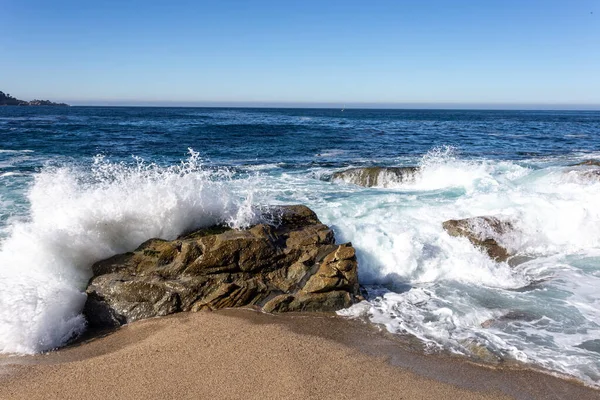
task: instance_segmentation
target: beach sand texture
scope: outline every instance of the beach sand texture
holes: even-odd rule
[[[528,370],[484,368],[449,357],[426,355],[403,348],[390,337],[369,325],[327,314],[274,316],[247,310],[223,310],[218,312],[186,313],[134,323],[104,337],[44,355],[5,358],[0,384],[0,399],[312,399],[503,399],[507,398],[556,399],[599,399],[600,392],[551,376]]]

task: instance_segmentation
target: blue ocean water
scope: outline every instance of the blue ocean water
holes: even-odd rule
[[[557,111],[378,110],[58,107],[0,107],[0,352],[29,353],[58,347],[86,328],[81,314],[91,263],[119,252],[129,251],[150,237],[172,238],[191,228],[219,223],[242,227],[255,221],[257,207],[267,204],[303,203],[314,209],[323,221],[334,228],[338,241],[351,241],[357,249],[361,282],[369,293],[369,300],[342,312],[346,316],[365,317],[395,333],[415,335],[432,351],[443,350],[475,358],[482,356],[527,363],[574,376],[591,385],[600,385],[600,176],[595,166],[573,166],[581,161],[600,158],[600,111]],[[496,239],[512,251],[529,256],[530,260],[515,267],[494,261],[463,238],[450,237],[440,226],[444,220],[489,215],[510,219],[516,230]],[[352,166],[420,166],[416,180],[404,183],[390,178],[378,187],[366,188],[342,181],[330,181],[331,174]]]

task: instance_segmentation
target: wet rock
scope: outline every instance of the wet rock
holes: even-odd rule
[[[458,220],[450,220],[443,222],[443,227],[451,236],[460,237],[465,237],[474,245],[482,249],[487,253],[489,257],[499,262],[503,262],[508,261],[513,255],[507,249],[499,244],[496,238],[514,230],[512,223],[492,216],[482,216]]]
[[[592,339],[594,340],[589,340],[585,341],[578,345],[574,347],[576,347],[587,350],[593,352],[600,353],[600,339]]]
[[[501,320],[506,321],[520,321],[531,322],[537,320],[541,318],[541,316],[537,314],[531,312],[519,310],[510,311],[501,317]]]
[[[600,161],[596,160],[587,160],[570,166],[574,167],[566,170],[565,172],[571,174],[576,174],[576,176],[580,177],[588,181],[597,182],[600,178]]]
[[[468,355],[478,361],[486,363],[496,364],[504,360],[489,349],[483,344],[478,342],[472,338],[468,338],[460,341],[460,345],[467,351]]]
[[[339,180],[361,186],[370,187],[376,186],[385,187],[396,184],[414,181],[418,171],[418,167],[361,167],[359,168],[353,168],[337,172],[332,175],[331,180],[334,181]]]
[[[532,322],[540,319],[544,316],[538,314],[526,311],[518,310],[514,310],[506,313],[500,317],[487,320],[480,324],[482,328],[501,327],[509,323],[516,322]]]
[[[361,299],[358,282],[356,255],[351,244],[336,245],[333,231],[321,223],[313,211],[303,206],[284,206],[270,208],[263,218],[270,223],[258,224],[246,230],[235,230],[224,227],[213,227],[192,232],[173,241],[154,239],[146,241],[133,252],[117,255],[93,265],[93,276],[87,288],[88,299],[84,311],[90,325],[100,327],[116,326],[144,318],[167,315],[177,312],[247,306],[255,306],[270,312],[297,311],[333,311],[347,307]]]
[[[538,279],[532,280],[526,285],[518,288],[506,289],[510,291],[522,293],[541,289],[546,283],[552,279],[550,275],[549,277],[545,277]],[[512,259],[509,260],[509,265],[514,266],[510,263],[514,260]],[[534,258],[527,257],[527,261]]]
[[[598,160],[587,160],[573,165],[571,166],[593,166],[600,167],[600,161]]]

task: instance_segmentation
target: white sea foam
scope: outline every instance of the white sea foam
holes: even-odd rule
[[[6,172],[4,173],[0,173],[0,178],[14,177],[21,176],[25,176],[28,174],[17,172]]]
[[[0,244],[0,352],[32,353],[58,347],[85,329],[85,321],[80,313],[85,301],[84,289],[90,276],[90,267],[93,262],[117,253],[133,250],[141,243],[151,237],[171,239],[188,230],[217,223],[225,223],[239,227],[250,223],[255,216],[249,204],[253,198],[239,193],[250,193],[244,190],[236,192],[236,183],[232,181],[227,172],[212,172],[202,168],[196,152],[189,159],[176,167],[164,168],[138,160],[134,165],[113,164],[98,156],[90,172],[71,168],[47,168],[37,175],[28,195],[31,206],[29,221],[12,226],[10,236]]]
[[[249,165],[245,165],[243,168],[249,171],[263,171],[275,169],[279,168],[282,166],[279,164],[273,163],[269,163],[267,164]]]
[[[203,171],[192,159],[186,165],[167,169],[145,165],[127,166],[110,164],[99,159],[90,174],[71,169],[46,169],[37,176],[29,195],[31,206],[30,222],[14,224],[0,251],[0,284],[8,290],[0,291],[0,343],[5,351],[32,352],[58,345],[84,327],[80,313],[90,262],[133,248],[150,236],[171,237],[194,226],[222,221],[242,225],[253,219],[252,203],[303,203],[313,208],[323,222],[334,228],[338,242],[351,241],[358,251],[360,281],[370,289],[369,301],[343,311],[343,315],[364,316],[394,332],[415,334],[431,347],[474,356],[484,348],[497,357],[528,362],[573,375],[595,386],[600,383],[600,354],[580,346],[600,336],[600,182],[583,167],[570,167],[574,160],[557,160],[516,162],[461,159],[451,147],[431,151],[415,164],[421,169],[414,179],[383,188],[369,188],[314,179],[332,174],[333,169],[317,168],[296,172],[279,168],[269,169],[253,181],[232,180],[228,173]],[[516,267],[494,261],[464,238],[450,237],[441,227],[444,220],[490,215],[512,221],[514,229],[494,238],[513,252],[530,255],[533,259]]]
[[[315,154],[315,157],[336,157],[344,154],[348,152],[347,151],[342,149],[324,149],[319,153]]]
[[[358,251],[360,282],[370,288],[370,300],[343,311],[343,315],[368,317],[372,322],[384,325],[391,332],[413,334],[432,347],[472,356],[481,356],[487,350],[492,357],[518,360],[576,376],[591,385],[600,385],[600,354],[581,347],[582,343],[596,340],[600,335],[600,225],[600,180],[590,175],[581,177],[580,172],[588,168],[572,168],[573,160],[548,160],[547,164],[462,159],[450,148],[431,151],[420,162],[421,173],[411,182],[404,182],[388,188],[371,188],[306,179],[300,174],[283,174],[269,185],[274,197],[285,198],[292,189],[292,198],[312,206],[324,222],[334,227],[338,241],[351,241]],[[515,268],[494,261],[464,238],[451,237],[442,228],[442,221],[484,215],[497,216],[511,221],[514,228],[501,235],[494,234],[497,241],[514,252],[531,256],[532,260]],[[306,177],[325,176],[326,169],[306,172]]]
[[[35,151],[27,149],[19,150],[0,149],[0,153],[12,154],[23,153],[32,153]]]
[[[450,148],[431,151],[419,162],[420,172],[412,182],[403,182],[383,188],[366,188],[335,183],[329,187],[319,184],[323,201],[317,201],[316,209],[323,221],[334,226],[339,240],[352,242],[357,249],[361,284],[372,285],[370,301],[343,311],[344,315],[364,315],[393,332],[413,334],[432,346],[463,354],[481,354],[478,349],[485,348],[497,357],[529,362],[558,371],[574,375],[593,385],[600,383],[600,355],[577,346],[600,336],[600,259],[597,255],[600,251],[600,180],[592,175],[581,175],[585,168],[552,166],[538,169],[506,161],[462,160]],[[513,252],[535,258],[515,268],[494,261],[464,238],[451,237],[442,228],[442,221],[485,215],[497,216],[512,222],[514,229],[500,235],[492,233],[496,240]]]

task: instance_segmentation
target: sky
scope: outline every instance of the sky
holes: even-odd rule
[[[300,105],[313,106],[342,105],[440,107],[600,108],[600,0],[406,0],[332,0],[274,1],[252,0],[175,1],[0,0],[0,90],[23,100],[42,98],[78,105],[114,104],[161,105]]]

